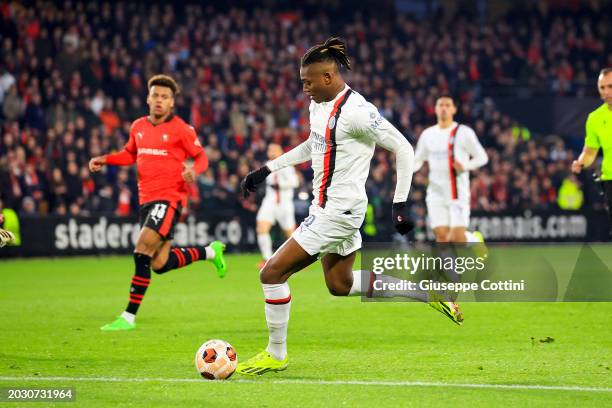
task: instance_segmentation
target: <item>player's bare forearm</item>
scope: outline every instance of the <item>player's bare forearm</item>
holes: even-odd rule
[[[106,164],[106,156],[99,156],[92,158],[89,162],[89,168],[91,172],[97,172],[101,170]]]
[[[585,146],[582,152],[579,156],[577,160],[572,163],[571,168],[572,172],[576,173],[580,173],[581,169],[591,166],[597,157],[598,149],[596,149]]]
[[[596,149],[590,148],[585,146],[582,153],[581,154],[578,159],[579,161],[583,166],[584,167],[588,167],[593,164],[597,156],[598,150]]]

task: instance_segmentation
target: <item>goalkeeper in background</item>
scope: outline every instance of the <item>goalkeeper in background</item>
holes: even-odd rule
[[[603,188],[605,193],[607,206],[610,219],[610,226],[612,230],[612,67],[602,69],[598,78],[597,85],[601,98],[604,102],[601,106],[589,114],[586,123],[586,134],[584,147],[578,159],[573,161],[571,168],[572,172],[577,174],[581,172],[583,168],[589,167],[596,159],[599,150],[601,147],[603,157],[601,169],[601,179]]]

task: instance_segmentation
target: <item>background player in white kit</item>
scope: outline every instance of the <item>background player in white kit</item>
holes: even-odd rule
[[[256,227],[258,244],[264,261],[267,261],[273,255],[272,246],[272,240],[270,236],[270,230],[277,222],[285,234],[286,238],[289,238],[295,229],[295,213],[293,200],[294,196],[294,189],[298,187],[298,179],[296,171],[293,167],[286,167],[269,176],[266,181],[266,192],[256,218],[257,222]],[[267,147],[267,153],[269,160],[273,160],[282,155],[283,151],[280,145],[273,143]],[[263,268],[263,261],[259,266]]]
[[[313,199],[309,215],[292,235],[274,254],[261,270],[260,277],[265,297],[265,311],[269,334],[268,348],[252,358],[238,365],[237,371],[242,374],[259,375],[267,372],[284,370],[288,363],[286,343],[291,297],[287,278],[314,262],[320,257],[326,284],[331,294],[336,296],[359,295],[379,295],[373,292],[374,274],[367,275],[370,280],[362,285],[362,271],[352,271],[357,249],[361,247],[360,227],[364,219],[367,205],[365,184],[375,146],[380,145],[396,154],[397,183],[392,207],[394,227],[403,235],[414,227],[408,216],[407,199],[412,177],[414,153],[412,147],[401,133],[380,115],[376,107],[346,85],[339,71],[340,66],[351,69],[345,45],[339,38],[330,38],[323,44],[313,47],[302,57],[300,73],[304,92],[311,98],[310,111],[310,136],[305,142],[259,169],[250,173],[242,182],[243,191],[247,196],[274,171],[311,160],[314,173],[313,184]],[[456,322],[461,320],[459,309],[453,302],[436,302],[440,310]],[[413,297],[428,302],[427,294],[404,291],[404,293],[394,292],[393,296]],[[400,281],[392,276],[380,275],[382,280]]]
[[[470,209],[470,196],[469,171],[479,168],[488,162],[488,155],[480,143],[474,131],[469,127],[454,121],[454,116],[458,110],[451,95],[441,95],[436,99],[435,111],[437,118],[437,124],[424,130],[419,138],[416,149],[414,172],[418,171],[426,160],[429,164],[429,182],[427,190],[426,199],[429,221],[437,242],[441,243],[448,242],[462,243],[467,241],[472,242],[482,241],[481,235],[468,232]]]

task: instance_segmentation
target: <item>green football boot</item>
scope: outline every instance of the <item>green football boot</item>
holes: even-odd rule
[[[226,245],[219,241],[214,241],[209,245],[215,252],[215,257],[209,260],[216,268],[217,275],[221,278],[225,276],[227,271],[227,267],[226,262],[224,256],[224,252]]]
[[[458,303],[452,302],[436,301],[438,302],[429,302],[429,305],[434,309],[440,312],[446,316],[458,325],[462,324],[464,319],[463,314],[460,309]]]
[[[123,316],[119,316],[116,320],[110,323],[105,325],[100,328],[103,331],[123,331],[132,330],[136,328],[136,323],[129,323]]]
[[[254,376],[264,374],[268,372],[278,372],[286,369],[288,365],[288,355],[281,361],[275,359],[268,351],[264,350],[248,360],[239,364],[238,365],[236,371],[241,374]]]
[[[429,306],[438,311],[446,316],[451,320],[458,325],[462,324],[464,319],[463,314],[458,304],[452,301],[447,301],[443,300],[442,296],[433,291],[429,291],[430,302],[428,302]]]

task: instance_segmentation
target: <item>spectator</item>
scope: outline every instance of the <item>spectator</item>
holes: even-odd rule
[[[88,177],[83,169],[89,157],[120,149],[127,139],[130,122],[146,113],[145,84],[151,74],[167,70],[184,86],[175,110],[197,128],[210,160],[210,171],[200,177],[191,197],[203,200],[201,207],[237,205],[248,212],[256,203],[235,198],[237,183],[246,172],[264,162],[267,143],[276,142],[289,149],[308,137],[308,103],[299,86],[299,59],[308,46],[320,40],[323,34],[338,30],[344,32],[357,69],[349,74],[349,83],[370,99],[411,139],[432,121],[434,96],[447,91],[460,97],[462,120],[473,125],[492,160],[472,178],[473,210],[501,211],[510,208],[552,208],[573,154],[559,138],[548,141],[505,116],[485,94],[486,90],[520,86],[545,94],[583,95],[593,91],[588,81],[603,66],[612,64],[612,47],[603,12],[595,12],[592,3],[586,1],[571,11],[558,1],[545,12],[529,3],[512,7],[484,25],[457,14],[449,27],[439,31],[434,17],[417,22],[400,12],[377,25],[375,14],[365,19],[359,11],[343,13],[332,20],[319,13],[316,18],[299,9],[280,15],[272,11],[253,7],[220,11],[194,4],[180,6],[140,3],[50,3],[35,0],[27,9],[15,3],[8,4],[6,17],[14,27],[26,27],[3,39],[0,55],[0,182],[0,196],[15,208],[23,208],[22,200],[28,195],[36,201],[38,211],[57,214],[95,212],[133,214],[135,195],[135,170],[111,170]],[[393,171],[394,159],[385,151],[375,152],[368,192],[374,199],[373,215],[385,222],[394,182],[385,176]],[[426,173],[415,175],[411,197],[416,215],[421,214],[420,196],[427,183]],[[590,182],[584,179],[585,200],[592,200]],[[309,170],[298,166],[303,180],[311,179]],[[85,22],[79,29],[73,21]]]
[[[8,89],[8,93],[4,96],[4,100],[3,102],[2,109],[4,117],[7,121],[15,121],[19,119],[22,113],[22,104],[21,100],[18,95],[17,91],[17,87],[14,85]]]

